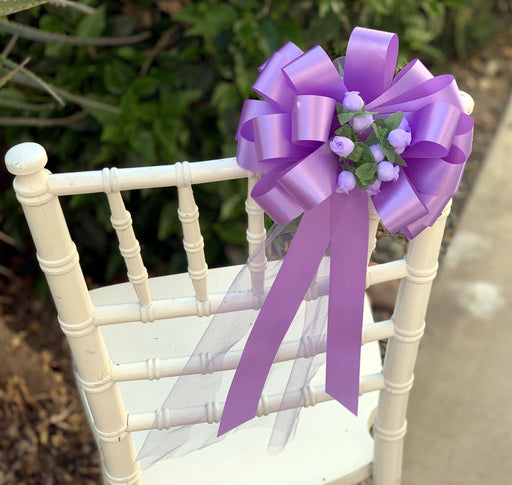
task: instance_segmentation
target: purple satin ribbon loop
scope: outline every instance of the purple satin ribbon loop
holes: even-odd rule
[[[280,108],[285,111],[290,109],[292,98],[296,93],[283,75],[282,68],[286,66],[291,60],[277,52],[272,55],[264,69],[253,85],[253,90],[260,95]]]
[[[252,193],[253,197],[267,214],[277,223],[288,223],[302,213],[313,208],[325,200],[334,192],[338,166],[337,156],[331,151],[328,144],[324,144],[301,161],[283,169],[276,169],[266,174],[255,186]]]
[[[384,91],[389,88],[393,79],[394,71],[398,55],[398,35],[391,33],[356,27],[351,34],[348,45],[345,62],[344,81],[348,90],[358,91],[365,101],[369,103]]]
[[[294,219],[303,213],[304,209],[288,191],[278,183],[283,171],[279,168],[268,173],[257,183],[252,192],[252,197],[257,200],[260,207],[278,224],[284,224]]]
[[[388,230],[392,233],[397,232],[414,221],[424,216],[428,213],[427,209],[422,202],[420,196],[403,171],[402,170],[399,178],[395,183],[387,185],[388,189],[382,191],[378,194],[372,197],[374,205],[382,221]]]
[[[289,113],[275,113],[258,117],[252,120],[252,124],[255,136],[255,143],[256,155],[261,162],[277,160],[293,161],[299,159],[308,153],[307,149],[291,142],[291,121]]]
[[[295,143],[308,146],[314,146],[327,141],[331,135],[332,121],[336,108],[336,100],[325,96],[309,95],[299,95],[294,98],[292,108],[292,117],[291,121],[292,127],[292,142]]]
[[[346,89],[344,84],[332,62],[326,53],[319,45],[311,49],[295,60],[283,68],[283,73],[298,94],[307,94],[331,97],[338,101],[342,100]]]
[[[462,112],[453,105],[444,103],[434,103],[425,106],[416,112],[411,122],[411,127],[413,134],[411,145],[403,154],[404,158],[409,158],[438,157],[442,158],[447,156],[451,147]]]
[[[412,143],[402,154],[408,166],[401,168],[397,181],[383,183],[379,194],[372,196],[373,204],[389,232],[401,231],[411,239],[434,222],[459,186],[464,165],[471,150],[473,120],[466,115],[454,77],[448,75],[434,77],[419,60],[414,60],[394,76],[398,50],[398,38],[395,34],[357,27],[353,32],[348,43],[342,79],[323,49],[317,46],[305,52],[289,42],[261,66],[254,88],[266,101],[247,101],[243,109],[237,134],[239,165],[264,174],[253,189],[252,196],[274,221],[283,224],[303,215],[289,251],[253,327],[231,386],[219,430],[220,435],[254,416],[267,374],[281,342],[309,286],[326,248],[330,245],[330,259],[326,386],[327,392],[353,412],[357,414],[361,338],[368,236],[368,195],[356,187],[347,195],[335,193],[336,181],[342,166],[328,144],[337,126],[336,103],[341,102],[347,89],[359,92],[369,110],[381,118],[400,111],[410,124]]]

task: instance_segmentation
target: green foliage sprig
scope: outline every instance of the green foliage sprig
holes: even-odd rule
[[[358,111],[352,111],[345,109],[341,103],[337,103],[338,120],[341,126],[334,132],[337,136],[346,138],[352,141],[353,147],[349,154],[342,153],[339,158],[344,170],[354,174],[356,184],[360,189],[365,190],[377,181],[378,175],[378,163],[370,147],[374,145],[379,145],[388,162],[398,166],[407,167],[406,162],[390,143],[388,139],[389,134],[400,126],[403,118],[403,112],[397,112],[385,118],[374,118],[369,128],[361,133],[356,132],[350,123],[355,117],[364,115],[373,117],[378,112],[367,112],[364,104]]]

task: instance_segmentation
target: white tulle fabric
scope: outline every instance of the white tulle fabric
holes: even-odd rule
[[[177,380],[160,408],[160,412],[165,409],[173,410],[205,405],[212,402],[224,403],[233,372],[215,372],[208,374],[189,374],[192,356],[208,352],[211,357],[206,368],[216,368],[227,353],[234,348],[241,348],[257,317],[258,310],[227,311],[234,307],[238,293],[251,291],[251,277],[249,265],[252,260],[261,256],[261,251],[266,251],[267,261],[265,272],[265,294],[267,294],[281,265],[287,247],[297,226],[297,220],[287,225],[276,225],[269,231],[266,243],[254,252],[233,282],[223,301],[197,345],[182,374]],[[217,436],[219,424],[198,423],[175,427],[165,430],[154,429],[149,432],[138,456],[143,469],[161,460],[185,455],[213,444],[229,435]],[[264,395],[284,393],[289,398],[290,394],[300,390],[307,386],[325,361],[325,352],[314,356],[297,359],[293,361],[274,364],[263,391]],[[297,396],[294,409],[282,409],[273,415],[256,418],[233,431],[234,432],[249,426],[266,426],[271,428],[269,433],[268,450],[273,453],[280,452],[293,437],[299,420],[300,409],[306,403],[302,392],[296,392]],[[295,339],[301,338],[298,353],[304,353],[303,345],[319,349],[322,337],[326,331],[328,298],[312,290],[313,298],[305,302],[302,321],[293,323],[303,328]],[[326,255],[317,273],[316,280],[327,280],[329,261]]]

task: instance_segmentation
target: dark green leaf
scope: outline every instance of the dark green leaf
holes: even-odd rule
[[[187,21],[194,25],[186,32],[187,36],[199,35],[200,36],[214,36],[225,30],[227,30],[231,28],[237,17],[237,13],[234,7],[229,4],[221,3],[209,8],[205,14],[200,14],[196,16],[188,16],[182,14],[183,10],[179,12],[178,16],[183,19],[187,17]]]
[[[177,200],[168,200],[164,205],[161,210],[159,218],[158,229],[158,240],[161,241],[179,232],[180,225],[177,213],[178,205]]]
[[[84,16],[78,25],[76,31],[76,37],[98,37],[102,35],[105,29],[106,23],[106,4],[101,4],[92,15]]]
[[[240,102],[240,98],[236,87],[233,83],[227,82],[220,82],[215,88],[212,95],[211,100],[212,105],[216,108],[219,113],[221,113],[232,107],[236,105]]]

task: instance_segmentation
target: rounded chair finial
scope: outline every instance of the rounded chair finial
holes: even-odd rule
[[[473,112],[474,106],[474,100],[471,95],[463,91],[459,91],[464,105],[466,109],[467,114],[469,115]]]
[[[48,159],[45,149],[39,144],[31,142],[26,142],[16,145],[7,151],[5,157],[5,161],[8,171],[14,175],[29,175],[37,172],[44,168]]]

